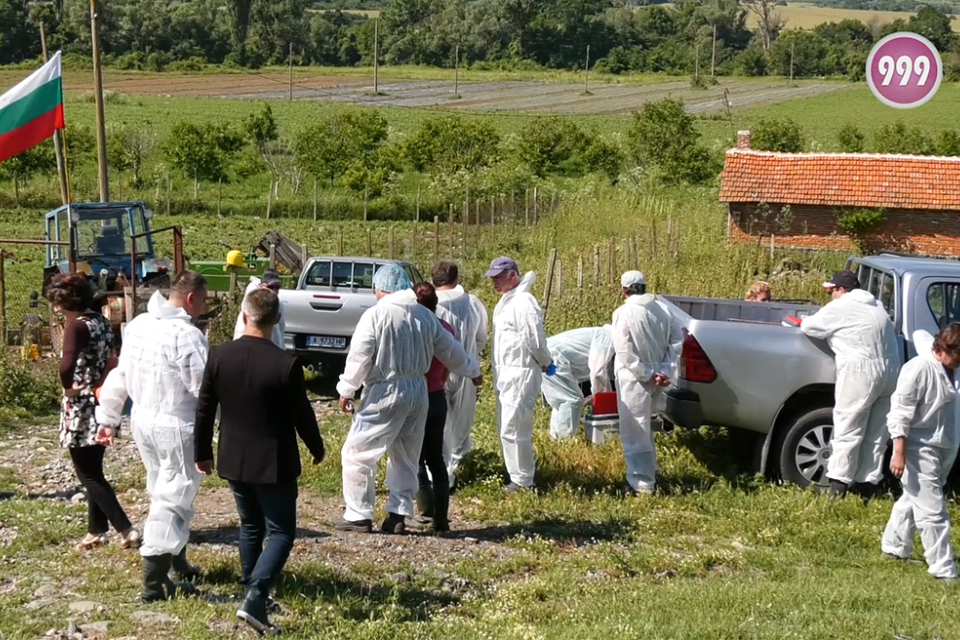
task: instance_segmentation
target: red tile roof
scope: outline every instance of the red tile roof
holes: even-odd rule
[[[815,153],[795,154],[738,149],[727,150],[719,198],[721,202],[756,202],[894,209],[960,210],[960,157],[942,157],[876,154],[841,154]]]

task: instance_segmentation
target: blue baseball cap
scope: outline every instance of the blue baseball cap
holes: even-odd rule
[[[498,276],[507,271],[514,271],[519,273],[520,269],[516,261],[509,257],[503,256],[497,258],[492,261],[489,270],[485,273],[485,277],[492,278]]]

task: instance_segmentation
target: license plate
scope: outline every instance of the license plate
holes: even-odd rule
[[[346,338],[342,337],[322,336],[308,336],[306,342],[308,347],[336,349],[346,349]]]

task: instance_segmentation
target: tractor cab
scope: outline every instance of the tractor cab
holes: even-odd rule
[[[72,241],[75,252],[76,269],[91,276],[100,291],[113,291],[118,277],[123,274],[123,280],[141,283],[155,275],[166,274],[172,267],[169,260],[159,260],[155,257],[153,237],[149,235],[152,212],[143,202],[85,203],[63,206],[46,214],[46,239],[54,241]],[[69,271],[70,249],[69,245],[47,245],[45,275]],[[136,260],[132,260],[131,251],[133,244],[132,236],[136,236]],[[75,232],[71,237],[71,222]]]

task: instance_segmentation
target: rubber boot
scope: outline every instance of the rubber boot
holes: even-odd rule
[[[831,499],[840,499],[845,497],[849,488],[848,484],[841,481],[830,479],[830,485],[829,494]]]
[[[387,517],[382,523],[381,528],[382,532],[390,534],[403,534],[406,532],[405,517],[401,515],[392,513],[388,513]]]
[[[879,485],[866,482],[862,483],[858,483],[851,489],[862,498],[864,505],[866,505],[879,494],[880,490]]]
[[[432,524],[433,520],[435,505],[433,487],[431,485],[421,486],[415,496],[416,506],[418,515],[415,520],[417,524],[426,526]]]
[[[143,589],[141,598],[144,603],[148,603],[166,600],[175,596],[176,590],[176,585],[168,576],[171,566],[172,557],[169,553],[156,556],[146,556],[142,557],[143,565]]]
[[[179,554],[172,557],[171,565],[174,578],[180,581],[187,582],[195,582],[203,579],[203,573],[200,567],[194,564],[190,564],[187,559],[187,547],[186,544]]]

